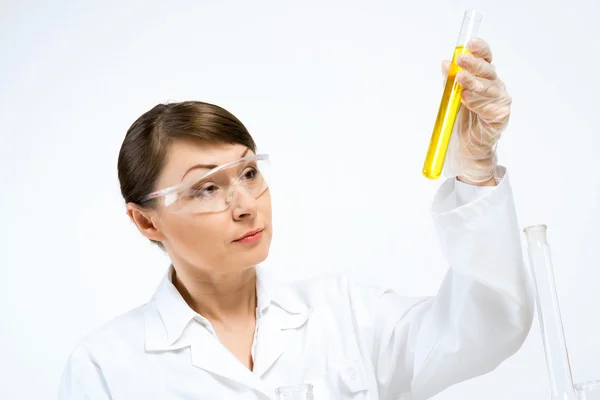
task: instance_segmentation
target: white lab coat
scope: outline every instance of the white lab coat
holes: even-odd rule
[[[368,399],[425,399],[456,383],[491,371],[520,348],[529,331],[534,313],[529,281],[524,265],[510,183],[505,175],[497,187],[472,187],[450,178],[441,186],[431,209],[442,248],[450,269],[437,295],[425,298],[407,298],[388,290],[359,285],[340,277],[329,277],[294,283],[275,282],[258,269],[257,290],[258,295],[257,326],[253,348],[254,371],[248,370],[220,343],[208,321],[190,309],[172,284],[168,273],[148,303],[115,319],[89,335],[76,346],[68,361],[60,386],[60,400],[101,399],[129,400],[139,399],[275,399],[274,389],[285,384],[313,383],[315,400]]]

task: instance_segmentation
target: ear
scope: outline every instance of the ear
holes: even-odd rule
[[[151,240],[161,242],[165,239],[163,234],[160,230],[154,223],[152,219],[154,212],[151,210],[144,209],[134,203],[128,203],[126,206],[128,216],[135,225],[142,235]]]

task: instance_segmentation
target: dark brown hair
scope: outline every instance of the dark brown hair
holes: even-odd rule
[[[143,114],[128,129],[120,150],[118,160],[118,176],[120,184],[121,193],[126,203],[132,202],[141,205],[143,197],[157,189],[155,184],[164,166],[169,148],[174,141],[187,139],[201,143],[216,144],[220,143],[241,144],[256,152],[256,145],[252,137],[244,125],[232,114],[221,107],[212,104],[196,101],[186,101],[177,103],[159,104]],[[142,204],[147,207],[152,207],[155,203],[151,201]]]

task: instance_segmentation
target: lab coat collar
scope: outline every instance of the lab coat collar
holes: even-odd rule
[[[251,372],[231,354],[219,341],[207,320],[195,312],[190,308],[172,283],[173,272],[171,267],[159,286],[155,295],[146,310],[145,319],[145,347],[147,352],[167,351],[190,347],[190,363],[195,367],[237,382],[245,386],[253,388],[263,395],[259,398],[271,398],[274,388],[261,378],[277,361],[289,346],[296,329],[304,325],[308,319],[309,309],[295,290],[287,284],[275,283],[261,268],[257,267],[257,325],[260,333],[256,344],[254,368]],[[200,323],[189,323],[194,320]]]
[[[174,270],[171,265],[158,287],[145,314],[145,347],[147,351],[173,350],[184,347],[190,344],[191,335],[186,335],[187,327],[194,318],[208,329],[210,325],[207,320],[199,314],[192,310],[172,283]],[[276,319],[270,323],[278,325],[273,329],[285,330],[298,328],[307,321],[309,314],[309,308],[299,297],[295,290],[291,290],[289,284],[283,283],[276,283],[262,267],[257,266],[257,320],[262,319],[265,313],[269,312],[271,306],[275,306],[274,312]]]
[[[166,332],[166,344],[171,346],[180,338],[189,322],[200,315],[190,308],[172,282],[173,281],[174,269],[170,266],[165,276],[161,282],[156,292],[155,297],[156,304]]]
[[[309,309],[307,305],[299,296],[297,291],[288,283],[276,281],[264,267],[256,266],[257,278],[257,293],[259,310],[263,312],[271,305],[275,305],[290,315],[299,315],[308,316]]]

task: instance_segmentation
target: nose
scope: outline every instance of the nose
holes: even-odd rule
[[[231,205],[234,220],[251,219],[255,217],[257,212],[257,200],[241,182],[236,182],[232,187],[233,191],[232,195],[233,197]]]

